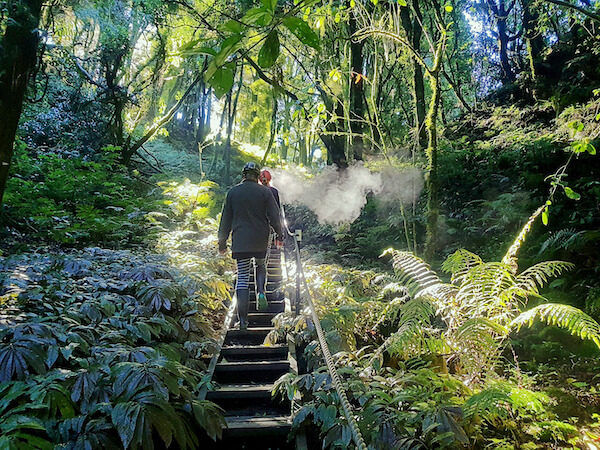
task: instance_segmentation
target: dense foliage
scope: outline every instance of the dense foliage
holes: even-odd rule
[[[319,315],[365,439],[372,448],[596,448],[600,434],[597,379],[600,307],[600,168],[597,151],[600,147],[600,3],[596,0],[452,0],[232,0],[93,0],[84,2],[8,0],[0,7],[0,448],[196,448],[198,426],[217,439],[224,421],[218,408],[199,399],[206,361],[213,353],[215,331],[223,325],[223,303],[229,299],[232,261],[217,254],[213,243],[223,195],[248,159],[269,166],[287,207],[289,226],[304,229],[303,254],[311,259],[308,277]],[[270,342],[285,342],[292,333],[301,352],[301,373],[284,377],[277,389],[291,399],[302,393],[302,405],[293,422],[322,448],[349,448],[353,439],[315,340],[314,322],[303,314],[279,316]],[[358,219],[341,214],[356,200]],[[339,215],[324,219],[317,207]]]

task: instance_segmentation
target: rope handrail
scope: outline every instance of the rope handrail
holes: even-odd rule
[[[352,435],[356,445],[359,450],[367,450],[367,446],[364,440],[352,411],[352,407],[348,399],[340,378],[338,374],[330,351],[326,342],[325,336],[321,326],[319,318],[317,314],[303,269],[300,257],[300,251],[297,239],[294,239],[294,243],[297,265],[296,270],[298,275],[301,279],[307,294],[307,298],[320,346],[330,375],[341,402],[344,414],[352,431]],[[285,216],[285,211],[282,204],[281,208],[284,226],[289,236],[296,236],[289,230]]]

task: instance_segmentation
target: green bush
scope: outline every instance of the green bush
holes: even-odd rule
[[[51,153],[32,155],[20,144],[16,150],[5,196],[5,204],[8,223],[44,242],[52,241],[77,246],[93,244],[116,247],[129,243],[142,243],[148,234],[142,230],[145,225],[145,213],[158,205],[146,196],[148,188],[129,174],[124,167],[117,163],[119,148],[107,147],[102,150],[98,161],[91,161],[80,158],[67,158]]]

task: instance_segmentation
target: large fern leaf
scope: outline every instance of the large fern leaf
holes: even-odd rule
[[[452,274],[451,282],[460,284],[464,276],[472,267],[483,263],[483,260],[477,255],[464,249],[460,249],[448,256],[442,265],[442,269],[444,272]]]
[[[535,294],[539,294],[539,288],[543,287],[548,281],[549,279],[560,275],[565,271],[570,270],[575,267],[574,264],[562,261],[544,261],[533,266],[527,269],[516,278],[516,282],[517,286]]]
[[[524,312],[515,318],[510,324],[510,328],[514,328],[518,331],[524,325],[531,326],[535,320],[537,318],[551,325],[556,325],[569,331],[572,335],[577,336],[582,339],[587,339],[592,340],[600,349],[600,325],[592,318],[577,308],[567,305],[562,304],[546,303],[533,308]]]
[[[442,281],[438,276],[435,271],[432,270],[427,263],[410,252],[402,252],[390,248],[381,255],[391,255],[393,259],[393,267],[400,277],[400,283],[405,285],[414,297],[418,297],[418,293],[424,289],[443,284]]]

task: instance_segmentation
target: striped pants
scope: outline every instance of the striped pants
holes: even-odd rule
[[[251,263],[252,258],[245,258],[236,260],[237,266],[237,273],[236,290],[248,290],[249,284],[249,279]],[[266,267],[265,258],[254,258],[256,271],[255,272],[255,281],[257,281],[257,272],[261,272],[266,273]],[[259,283],[256,283],[257,287],[257,292],[264,292],[264,285],[259,287]]]

